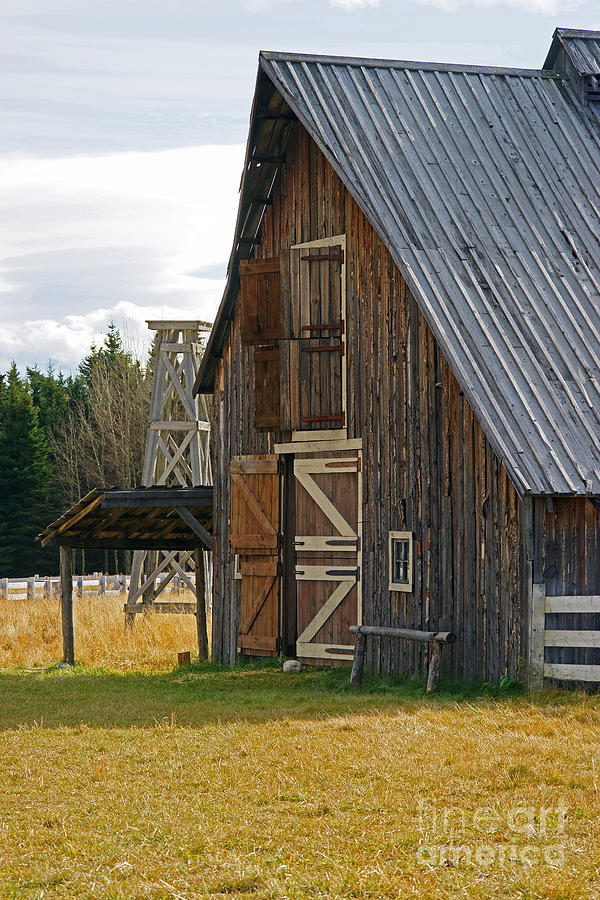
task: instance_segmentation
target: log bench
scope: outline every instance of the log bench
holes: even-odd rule
[[[363,625],[350,626],[349,631],[355,635],[355,648],[350,683],[353,688],[361,685],[366,647],[367,636],[389,637],[393,639],[406,639],[430,644],[427,692],[432,693],[437,691],[438,686],[442,645],[454,643],[457,636],[452,632],[437,632],[398,628]]]

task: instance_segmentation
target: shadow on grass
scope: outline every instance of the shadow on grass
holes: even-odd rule
[[[425,682],[419,679],[390,680],[366,674],[360,690],[349,688],[349,667],[327,669],[307,668],[298,674],[283,674],[278,660],[238,664],[233,670],[207,664],[179,668],[167,673],[119,672],[77,666],[72,669],[51,669],[40,673],[18,672],[0,672],[0,730],[29,725],[48,727],[87,725],[93,727],[151,727],[166,720],[181,726],[198,726],[214,722],[264,721],[289,718],[315,719],[335,715],[416,708],[424,704],[451,704],[484,700],[507,699],[521,693],[518,685],[509,681],[497,686],[442,682],[438,695],[425,695]]]

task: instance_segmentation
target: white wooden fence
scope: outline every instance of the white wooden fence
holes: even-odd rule
[[[30,577],[16,579],[0,578],[0,599],[22,600],[56,596],[60,596],[60,578],[56,576],[42,577],[35,575]],[[105,595],[126,594],[128,590],[130,579],[129,575],[103,575],[97,572],[91,575],[73,577],[73,595],[81,597],[87,594],[98,593]],[[174,576],[166,587],[164,592],[177,592],[184,590],[185,586],[179,576]],[[189,579],[194,583],[195,577],[193,573],[186,573]],[[166,575],[159,575],[156,580],[159,585]]]
[[[542,687],[542,677],[562,680],[575,681],[600,682],[600,663],[579,664],[571,663],[545,662],[544,651],[547,647],[570,648],[593,648],[600,649],[600,631],[591,629],[582,630],[573,625],[573,616],[584,614],[600,615],[600,595],[590,595],[546,596],[545,584],[534,584],[532,596],[532,660],[538,673],[538,680],[534,686]],[[546,628],[546,615],[558,615],[560,619],[559,627]]]

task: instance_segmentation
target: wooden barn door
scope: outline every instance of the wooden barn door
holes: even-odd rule
[[[361,497],[361,457],[358,451],[332,451],[327,453],[297,456],[293,463],[296,486],[296,532],[295,539],[296,561],[295,571],[297,595],[297,657],[307,660],[352,659],[354,641],[348,630],[349,626],[361,623],[361,534],[360,519]]]
[[[238,650],[248,655],[275,656],[279,650],[280,622],[279,605],[280,557],[280,478],[278,457],[271,455],[236,457],[232,459],[230,468],[231,478],[231,505],[230,548],[232,553],[239,555],[239,567],[241,574],[240,622],[238,634]]]

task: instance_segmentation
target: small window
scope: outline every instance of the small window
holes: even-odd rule
[[[413,588],[413,537],[411,532],[400,532],[394,531],[389,533],[389,590],[410,592]]]
[[[240,554],[234,554],[233,565],[233,578],[236,580],[242,580],[242,575],[240,561]]]

